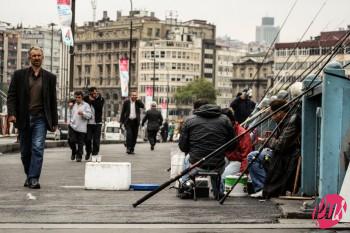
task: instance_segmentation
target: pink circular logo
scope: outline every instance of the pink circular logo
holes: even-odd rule
[[[337,224],[342,218],[345,214],[347,209],[347,205],[345,199],[341,196],[337,194],[328,194],[324,197],[323,197],[318,206],[316,206],[312,214],[312,219],[316,221],[316,224],[319,228],[324,229],[329,228]]]

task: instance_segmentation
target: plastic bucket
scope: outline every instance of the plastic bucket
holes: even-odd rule
[[[244,174],[237,184],[230,194],[229,196],[240,197],[247,196],[247,185],[248,177],[245,175]],[[234,184],[236,183],[239,177],[238,175],[229,175],[225,177],[224,185],[225,183],[225,193],[229,191],[233,185]]]

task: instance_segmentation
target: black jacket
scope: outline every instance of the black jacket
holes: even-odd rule
[[[221,114],[221,110],[219,106],[207,104],[194,111],[193,115],[185,121],[179,140],[179,146],[182,151],[190,154],[190,163],[193,164],[218,148],[222,145],[230,140],[235,136],[232,125],[227,116]],[[225,155],[223,150],[201,166],[203,168],[219,168],[225,165]]]
[[[100,95],[98,95],[98,96],[95,100],[91,101],[89,97],[90,96],[85,96],[84,99],[85,103],[86,101],[91,107],[91,104],[94,108],[95,114],[95,122],[97,123],[101,123],[102,121],[102,117],[104,102],[104,98]]]
[[[161,112],[155,109],[151,109],[147,111],[145,116],[144,117],[142,121],[142,126],[144,125],[147,120],[147,130],[154,131],[158,131],[160,127],[161,126],[163,121],[163,116],[162,118]]]
[[[30,101],[29,82],[30,72],[32,72],[32,68],[26,68],[24,69],[16,70],[13,75],[9,88],[7,99],[8,116],[12,115],[16,117],[15,127],[19,129],[25,128],[29,122],[29,99]],[[53,127],[58,125],[58,113],[57,109],[56,86],[56,76],[53,74],[43,69],[42,70],[42,90],[44,113],[46,118],[47,124],[47,128],[51,131]]]
[[[125,100],[122,107],[122,110],[120,118],[120,123],[123,124],[127,124],[128,118],[129,120],[130,110],[130,100]],[[144,105],[142,101],[140,100],[136,100],[135,106],[136,112],[136,116],[138,124],[139,124],[140,120],[140,116],[141,108],[144,108]]]

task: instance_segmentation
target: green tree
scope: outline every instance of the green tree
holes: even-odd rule
[[[201,78],[191,82],[185,86],[177,89],[177,90],[174,97],[175,97],[177,103],[186,104],[192,104],[195,100],[200,99],[206,99],[211,103],[215,103],[216,99],[217,92],[215,89],[213,84],[203,78]]]

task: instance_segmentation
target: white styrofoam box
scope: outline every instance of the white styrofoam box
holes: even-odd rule
[[[102,162],[98,163],[92,162],[87,162],[85,168],[85,189],[104,190],[129,190],[131,182],[131,164],[127,162]]]

